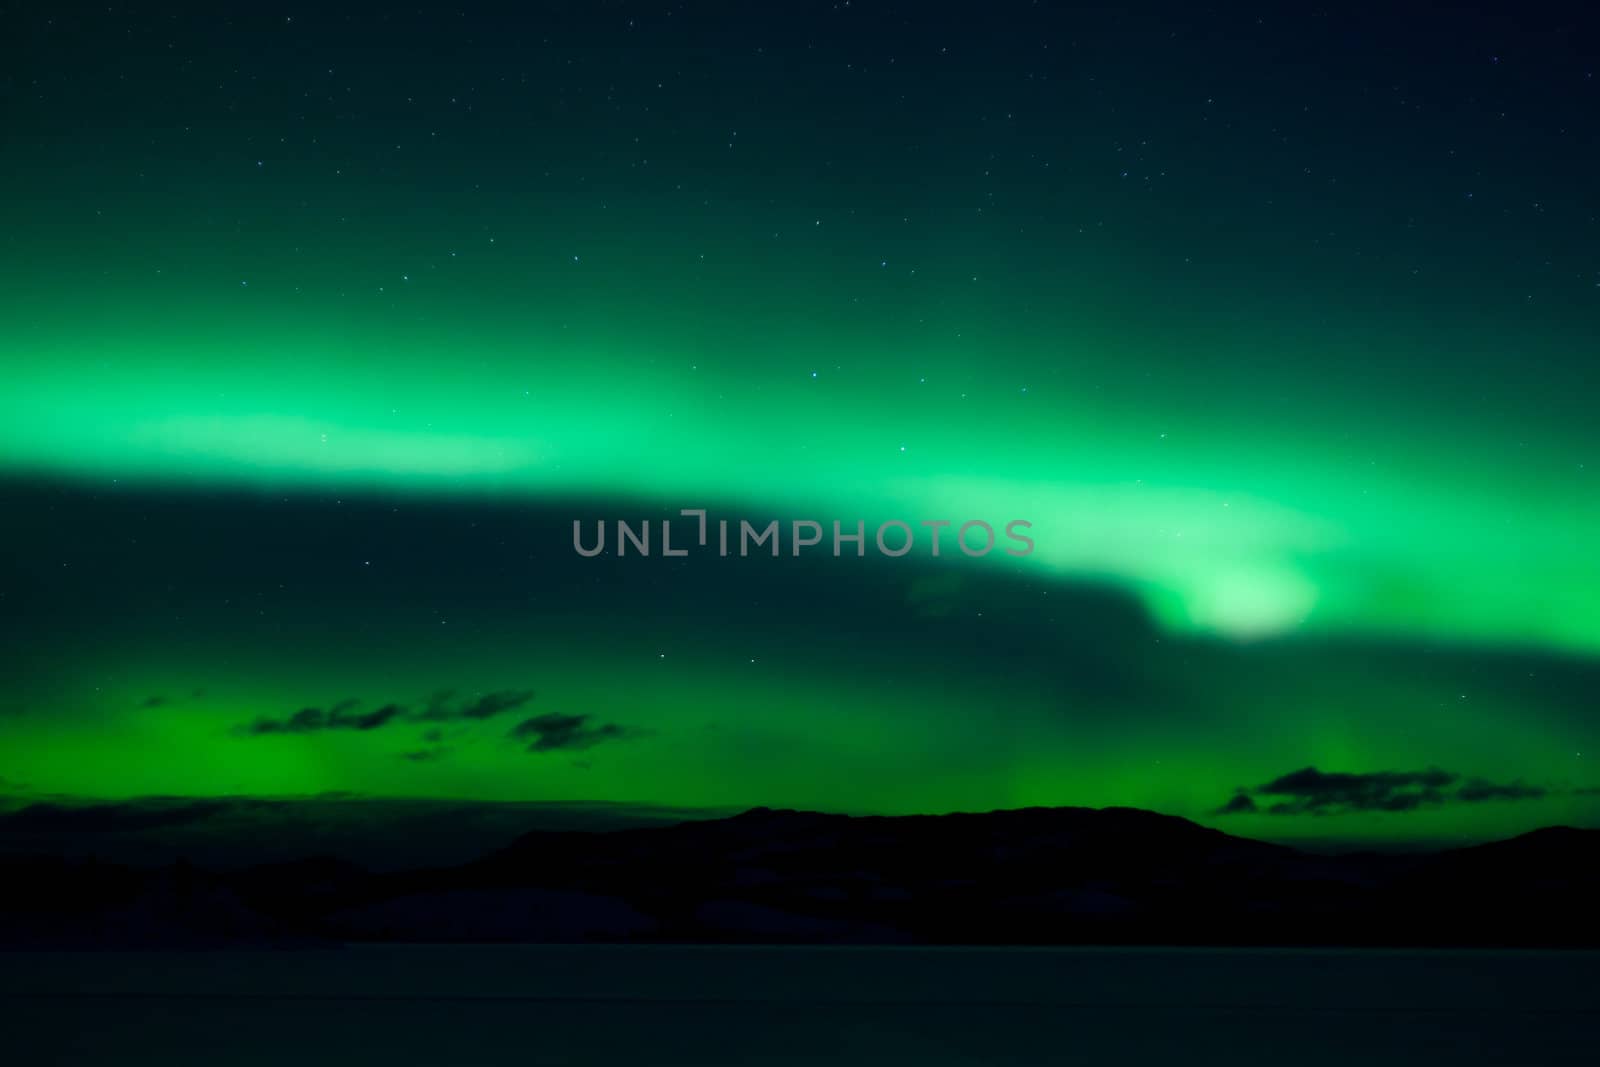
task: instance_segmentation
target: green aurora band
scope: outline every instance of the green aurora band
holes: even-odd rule
[[[1311,80],[1305,99],[1238,80],[1279,60],[1248,23],[1207,49],[1086,43],[1054,80],[1032,76],[1060,57],[959,68],[921,40],[893,68],[830,37],[771,69],[750,58],[698,67],[668,30],[659,51],[477,31],[470,60],[434,60],[431,44],[467,30],[335,28],[379,45],[308,45],[276,20],[146,50],[109,38],[77,66],[38,59],[20,67],[0,269],[0,477],[92,494],[240,494],[470,508],[606,500],[620,519],[701,506],[730,519],[1031,521],[1038,550],[1025,560],[903,560],[907,598],[929,595],[975,631],[985,625],[963,598],[1003,578],[1042,598],[1079,581],[1121,589],[1150,617],[1150,636],[1129,638],[1148,686],[1110,695],[1078,691],[1048,653],[1021,666],[940,659],[813,632],[655,619],[553,619],[532,587],[494,616],[414,617],[316,616],[312,589],[268,632],[278,584],[217,592],[205,605],[153,604],[148,619],[50,626],[29,639],[0,723],[0,776],[14,797],[358,794],[908,812],[1050,804],[1137,805],[1205,820],[1234,792],[1304,766],[1355,772],[1427,768],[1541,786],[1544,798],[1321,817],[1229,816],[1213,824],[1256,836],[1326,840],[1476,839],[1600,817],[1591,766],[1600,642],[1600,382],[1592,170],[1558,167],[1577,122],[1481,91],[1470,105]],[[537,711],[580,710],[632,730],[629,741],[540,756],[503,742],[503,725],[452,724],[437,760],[399,758],[423,747],[416,726],[242,739],[237,724],[360,695],[368,708],[454,686],[468,693],[534,686]],[[6,612],[79,563],[39,535],[3,574]],[[144,549],[136,526],[99,531],[115,568],[138,576]],[[424,552],[371,578],[402,589],[436,563]],[[528,548],[563,567],[583,565],[560,540]],[[8,537],[50,520],[16,512]]]

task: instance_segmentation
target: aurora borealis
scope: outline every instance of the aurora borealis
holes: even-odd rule
[[[6,64],[0,255],[0,656],[0,790],[7,802],[325,795],[727,810],[760,804],[888,814],[1067,804],[1145,806],[1260,838],[1341,843],[1483,839],[1600,817],[1600,494],[1597,50],[1592,16],[1523,5],[1517,15],[1291,12],[1218,12],[1181,5],[997,5],[960,11],[856,1],[840,5],[537,5],[517,15],[466,11],[21,11]],[[571,522],[674,518],[685,507],[732,519],[1031,521],[1030,557],[579,558]]]

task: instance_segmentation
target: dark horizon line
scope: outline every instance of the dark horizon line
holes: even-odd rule
[[[1176,821],[1235,840],[1277,846],[1312,855],[1349,856],[1367,853],[1427,855],[1496,844],[1554,831],[1600,832],[1600,826],[1550,823],[1505,836],[1479,835],[1333,839],[1292,834],[1260,836],[1238,833],[1189,816],[1129,805],[1070,804],[899,812],[856,811],[763,804],[689,807],[621,800],[487,800],[479,798],[373,794],[334,790],[302,794],[149,794],[118,799],[76,794],[49,793],[0,795],[0,855],[41,855],[40,850],[12,848],[24,840],[86,843],[99,840],[163,836],[163,831],[194,829],[222,845],[235,845],[245,838],[207,832],[203,825],[211,816],[242,812],[291,812],[321,803],[370,807],[395,806],[422,809],[464,809],[509,815],[526,810],[535,822],[516,836],[549,833],[602,835],[624,831],[733,820],[758,815],[864,820],[969,819],[1035,813],[1132,813]],[[86,813],[142,813],[158,817],[146,822],[131,819],[124,825],[69,825]],[[539,815],[559,817],[563,813],[576,817],[615,818],[611,825],[537,824]],[[162,813],[181,815],[190,809],[199,813],[193,818],[159,819]],[[308,849],[305,856],[327,855]],[[1320,815],[1320,822],[1338,815]]]

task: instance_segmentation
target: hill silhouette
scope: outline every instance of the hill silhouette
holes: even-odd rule
[[[219,871],[180,864],[146,868],[40,857],[0,860],[0,943],[16,946],[181,946],[324,943],[331,940],[766,943],[1572,946],[1600,944],[1590,913],[1600,894],[1600,831],[1553,827],[1496,843],[1430,853],[1327,856],[1229,835],[1180,818],[1134,809],[1043,808],[930,816],[852,816],[759,808],[728,818],[606,831],[537,831],[466,865],[378,873],[331,856]]]

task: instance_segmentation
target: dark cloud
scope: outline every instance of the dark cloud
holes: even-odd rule
[[[321,709],[309,707],[302,709],[291,716],[280,720],[262,718],[242,729],[249,734],[309,733],[325,729],[327,717]]]
[[[353,714],[335,715],[331,717],[330,726],[334,728],[346,728],[360,730],[369,730],[378,728],[405,715],[406,709],[396,704],[389,704],[367,713],[357,715]]]
[[[1460,800],[1471,803],[1492,800],[1538,799],[1548,795],[1549,790],[1538,786],[1530,786],[1518,781],[1507,784],[1496,784],[1477,777],[1464,783],[1456,794]]]
[[[1224,814],[1253,813],[1259,809],[1256,804],[1246,791],[1239,791],[1227,803],[1216,809],[1215,814],[1224,815]]]
[[[510,731],[507,736],[520,741],[528,741],[527,748],[530,752],[586,749],[609,740],[618,740],[627,736],[627,731],[617,724],[588,725],[592,716],[585,714],[574,715],[557,713],[547,713],[542,715],[525,719]]]
[[[283,719],[260,718],[236,731],[249,735],[284,734],[300,734],[339,729],[372,730],[397,722],[479,721],[495,717],[525,705],[534,695],[532,690],[504,690],[488,693],[472,701],[452,706],[453,691],[445,690],[433,693],[422,710],[412,713],[404,705],[389,703],[371,712],[359,713],[355,710],[362,702],[354,697],[343,700],[325,710],[309,706]]]
[[[534,694],[532,690],[505,690],[487,694],[476,701],[459,709],[458,717],[466,719],[487,719],[522,706],[532,699]]]
[[[285,719],[259,719],[244,729],[249,734],[299,734],[340,729],[364,731],[376,729],[406,716],[406,708],[397,704],[388,704],[369,712],[359,713],[354,710],[359,704],[359,700],[347,699],[336,704],[326,712],[318,708],[304,708]]]
[[[441,690],[431,695],[426,706],[417,716],[418,721],[437,722],[459,720],[484,720],[519,708],[534,698],[533,690],[500,690],[483,695],[472,701],[456,704],[454,690]]]
[[[411,762],[436,762],[448,754],[449,749],[441,747],[434,747],[401,753],[401,758]]]
[[[169,701],[163,696],[157,695],[153,695],[144,699],[138,706],[144,709],[150,709],[162,707]]]
[[[1457,780],[1458,775],[1435,768],[1413,772],[1383,772],[1361,773],[1321,772],[1312,766],[1283,776],[1257,788],[1256,793],[1274,797],[1288,797],[1269,808],[1275,813],[1284,814],[1353,811],[1404,811],[1444,802],[1444,790]]]
[[[1434,767],[1419,771],[1325,772],[1308,766],[1250,789],[1241,789],[1214,813],[1219,815],[1264,812],[1274,815],[1327,815],[1360,812],[1402,812],[1453,803],[1476,803],[1486,801],[1536,799],[1548,795],[1548,790],[1518,782],[1501,784],[1476,777],[1462,782],[1461,775]]]

